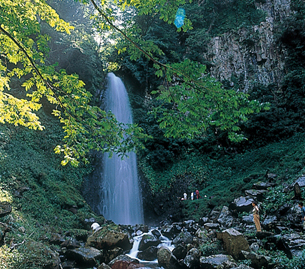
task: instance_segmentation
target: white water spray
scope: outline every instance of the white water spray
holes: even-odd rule
[[[117,224],[133,225],[138,224],[142,224],[144,221],[143,216],[142,201],[138,181],[136,153],[130,152],[123,160],[115,153],[110,159],[108,153],[104,153],[104,159],[102,191],[102,213],[105,218],[111,220]],[[122,81],[111,72],[108,76],[108,88],[106,92],[106,110],[112,112],[118,121],[127,124],[132,123],[132,115],[128,95],[125,87]]]

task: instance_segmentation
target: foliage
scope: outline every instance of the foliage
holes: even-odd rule
[[[187,189],[179,190],[183,192],[175,195],[181,197],[184,191],[190,192],[197,189],[200,191],[201,199],[192,201],[188,200],[184,202],[183,211],[185,218],[198,220],[204,213],[208,213],[210,209],[220,205],[228,205],[232,199],[244,194],[244,190],[252,188],[253,183],[266,180],[265,176],[267,171],[278,174],[276,179],[280,186],[284,183],[290,184],[299,176],[304,173],[305,155],[303,151],[305,144],[304,135],[298,134],[287,140],[275,143],[271,143],[263,147],[242,153],[236,153],[226,154],[218,147],[219,154],[204,153],[193,147],[190,143],[180,158],[175,159],[171,166],[165,170],[157,170],[152,168],[146,158],[139,159],[139,165],[145,176],[148,180],[153,193],[164,192],[168,191],[175,186],[180,179],[187,182]],[[263,207],[266,212],[270,212],[276,210],[281,204],[292,198],[290,193],[286,194],[282,192],[278,193],[280,187],[278,188],[266,195]]]
[[[137,145],[141,145],[139,139],[146,137],[141,133],[141,129],[135,126],[124,126],[118,123],[112,115],[103,111],[99,107],[91,106],[90,102],[92,95],[84,89],[84,84],[75,73],[70,75],[64,70],[55,71],[55,66],[46,66],[45,61],[45,56],[48,51],[48,36],[41,34],[40,27],[44,22],[58,31],[69,33],[73,28],[67,23],[60,19],[56,12],[42,0],[36,6],[30,1],[22,2],[1,1],[0,31],[2,58],[0,63],[1,77],[0,89],[1,93],[1,122],[24,126],[34,129],[44,129],[35,113],[41,106],[40,101],[44,97],[54,106],[53,114],[59,118],[65,133],[63,140],[65,145],[55,147],[55,152],[64,154],[63,166],[70,162],[76,167],[80,160],[87,162],[87,154],[92,149],[124,153],[131,150]],[[17,77],[23,81],[22,86],[27,93],[25,98],[19,98],[9,93],[12,77]],[[124,136],[130,137],[123,141]]]

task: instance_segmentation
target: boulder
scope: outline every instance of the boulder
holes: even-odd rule
[[[234,200],[230,205],[229,207],[230,211],[243,212],[247,212],[251,211],[252,207],[253,198],[246,196],[248,197],[245,197],[241,196],[241,197],[234,199]]]
[[[230,212],[228,207],[227,206],[223,206],[222,210],[221,211],[217,220],[217,222],[221,224],[224,227],[228,227],[232,226],[234,218],[233,220],[233,218],[231,212]]]
[[[0,202],[0,217],[3,217],[11,213],[12,212],[12,208],[11,204],[5,201],[4,202]]]
[[[129,269],[143,267],[143,265],[140,265],[138,260],[136,259],[134,259],[126,255],[119,255],[108,263],[108,266],[113,269]]]
[[[218,229],[220,226],[220,224],[218,223],[205,223],[204,226],[205,229]]]
[[[108,250],[103,251],[103,256],[102,260],[106,263],[108,263],[115,258],[120,255],[124,252],[122,248],[118,247],[116,247],[116,248]]]
[[[262,190],[266,190],[271,187],[275,187],[276,185],[275,183],[265,182],[256,182],[258,183],[254,183],[252,187],[253,189]]]
[[[188,232],[181,232],[178,236],[173,239],[172,243],[175,244],[179,244],[183,242],[186,244],[192,243],[193,241],[193,236]]]
[[[73,260],[74,260],[79,264],[85,264],[89,266],[95,266],[97,265],[97,261],[102,258],[102,252],[99,250],[95,248],[91,247],[82,247],[75,249],[71,249],[67,250],[66,255],[67,258]]]
[[[158,249],[157,253],[158,265],[164,267],[164,269],[176,269],[185,268],[186,266],[182,264],[179,263],[175,256],[173,256],[170,250],[166,247],[162,246],[162,247]]]
[[[243,250],[247,251],[249,250],[249,246],[248,242],[243,235],[243,234],[232,228],[228,228],[230,229],[225,230],[222,232],[217,234],[217,239],[222,239],[224,243],[224,248],[228,254],[233,256],[236,260],[240,257],[242,249]]]
[[[242,217],[242,222],[248,224],[253,224],[254,222],[253,214],[250,214]]]
[[[172,253],[178,260],[183,259],[184,259],[187,253],[187,248],[185,244],[178,244],[172,251]]]
[[[185,258],[184,259],[184,263],[187,267],[188,268],[193,268],[195,269],[200,267],[200,260],[201,252],[197,248],[193,248],[189,250]]]
[[[142,251],[148,248],[149,247],[154,246],[158,246],[161,242],[160,240],[156,238],[152,235],[144,235],[141,240],[139,244],[139,250]]]
[[[151,261],[156,260],[157,258],[157,254],[158,248],[155,246],[151,246],[142,251],[138,253],[137,257],[142,260]]]
[[[301,177],[300,177],[293,183],[293,187],[296,183],[300,186],[298,187],[302,187],[301,188],[305,187],[305,177],[303,176]]]
[[[252,189],[250,190],[245,190],[246,197],[247,196],[249,196],[255,198],[255,200],[260,201],[262,201],[264,194],[268,191],[266,190],[260,190]]]
[[[218,255],[214,255],[206,257],[200,257],[200,268],[205,269],[214,269],[223,268],[223,264],[227,263],[225,262],[233,261],[233,259],[231,256],[227,255],[220,254]]]
[[[268,231],[273,229],[278,225],[277,221],[277,217],[273,215],[269,215],[264,219],[265,220],[261,223],[264,228],[264,229],[268,230]]]
[[[129,240],[128,235],[129,234],[114,230],[110,230],[106,227],[103,227],[88,237],[86,245],[89,246],[99,249],[106,249],[104,250],[112,249],[118,247],[122,248],[124,250],[130,250],[132,246],[131,242]]]
[[[173,239],[175,236],[176,235],[182,230],[180,229],[179,231],[177,225],[169,225],[165,227],[162,227],[161,232],[163,235],[170,239]]]
[[[209,221],[209,219],[207,217],[203,217],[199,219],[199,225],[203,226],[203,225]]]

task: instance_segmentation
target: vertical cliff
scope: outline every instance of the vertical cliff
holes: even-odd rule
[[[291,15],[291,0],[267,0],[255,4],[257,9],[261,9],[266,15],[266,19],[258,25],[244,27],[227,32],[219,36],[212,38],[206,51],[203,56],[211,62],[212,62],[211,73],[213,76],[223,81],[225,80],[230,81],[230,86],[236,86],[236,82],[240,90],[246,91],[255,85],[260,84],[266,85],[273,83],[280,87],[285,73],[285,58],[287,53],[278,41],[276,36],[279,30],[280,21],[281,22]]]

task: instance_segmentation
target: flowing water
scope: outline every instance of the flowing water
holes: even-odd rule
[[[138,182],[137,163],[136,154],[133,152],[129,152],[127,157],[122,160],[116,153],[110,159],[108,153],[104,154],[103,174],[102,193],[102,213],[105,218],[111,220],[117,224],[133,225],[137,224],[141,224],[144,222],[141,195]],[[132,113],[127,92],[125,87],[122,81],[111,72],[108,76],[108,86],[105,99],[107,111],[111,111],[119,122],[129,124],[133,122],[132,117]]]

